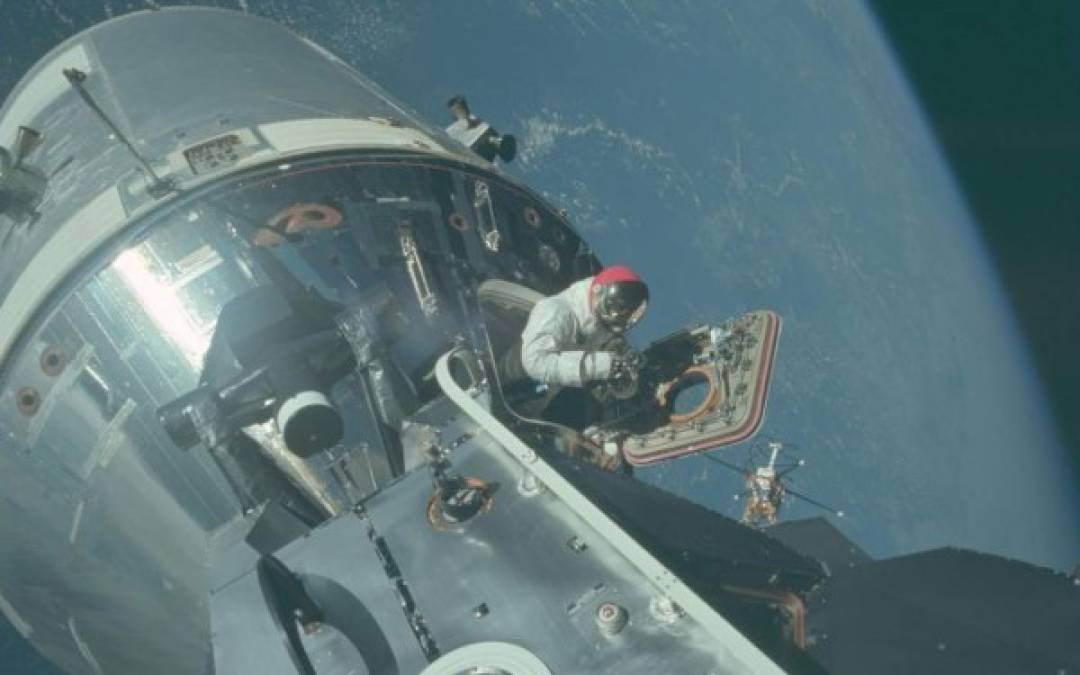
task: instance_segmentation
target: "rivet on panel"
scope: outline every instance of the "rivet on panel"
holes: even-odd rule
[[[567,543],[568,548],[577,553],[582,553],[588,549],[588,545],[579,536],[575,535],[568,540]]]
[[[626,609],[613,602],[604,602],[597,608],[596,619],[598,627],[603,634],[611,636],[621,632],[628,622],[628,613]]]
[[[654,598],[650,604],[650,610],[654,617],[665,623],[673,623],[679,620],[683,616],[684,612],[680,606],[670,598],[664,595],[662,595]]]
[[[518,484],[518,492],[524,496],[529,497],[535,496],[543,492],[544,488],[543,484],[538,480],[535,474],[529,472],[524,475]]]

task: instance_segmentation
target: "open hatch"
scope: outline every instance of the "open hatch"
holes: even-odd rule
[[[780,316],[768,310],[758,310],[729,319],[716,326],[699,325],[686,328],[655,342],[643,351],[645,362],[639,396],[646,397],[654,407],[652,417],[643,416],[626,424],[629,432],[621,441],[622,454],[631,464],[642,465],[742,442],[756,433],[764,417],[769,384],[781,325]]]
[[[600,399],[595,422],[579,431],[596,446],[616,450],[629,464],[644,465],[738,443],[752,436],[760,427],[765,412],[770,379],[781,326],[780,316],[768,310],[758,310],[729,319],[716,325],[693,325],[679,330],[645,347],[638,392],[631,400]],[[499,279],[481,283],[478,293],[490,337],[492,357],[496,364],[512,353],[534,304],[544,296],[529,288]],[[544,408],[559,394],[558,388],[538,387],[531,383],[502,383],[504,397],[513,414],[525,419],[544,418]]]

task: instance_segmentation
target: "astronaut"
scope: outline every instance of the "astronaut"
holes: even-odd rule
[[[626,332],[641,320],[647,308],[649,295],[647,286],[633,270],[624,266],[611,266],[589,278],[576,282],[561,292],[538,302],[532,309],[522,334],[520,364],[527,376],[536,382],[554,386],[584,387],[593,382],[607,382],[636,377],[637,357],[622,339]]]

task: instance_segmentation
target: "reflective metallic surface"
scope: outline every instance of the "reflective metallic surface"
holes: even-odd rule
[[[56,538],[23,528],[26,521],[4,518],[5,540],[41,549],[29,556],[67,562],[65,569],[35,566],[30,570],[8,557],[5,578],[20,580],[2,591],[12,607],[42,607],[31,599],[36,585],[67,599],[49,615],[22,613],[32,637],[52,653],[66,653],[76,671],[94,661],[116,669],[136,657],[145,669],[173,660],[179,672],[197,672],[205,655],[207,623],[202,538],[243,508],[205,446],[182,452],[163,432],[156,411],[210,377],[205,358],[223,307],[259,287],[274,287],[304,303],[344,305],[359,298],[384,297],[381,332],[391,337],[393,362],[417,397],[431,396],[425,375],[456,329],[454,304],[444,301],[438,314],[429,313],[415,283],[416,269],[425,274],[426,292],[449,298],[447,290],[456,280],[450,259],[551,289],[566,282],[523,256],[494,259],[473,228],[448,227],[451,214],[477,223],[469,195],[476,180],[471,172],[409,158],[326,158],[261,172],[177,206],[148,221],[134,239],[87,263],[93,274],[73,283],[72,294],[42,315],[48,318],[12,355],[6,375],[0,417],[6,436],[5,494],[35,519],[51,513],[59,516]],[[345,442],[329,453],[304,461],[286,449],[273,425],[248,427],[265,456],[325,513],[338,513],[390,478],[387,450],[362,416],[349,413]],[[486,177],[505,241],[523,247],[551,242],[574,270],[581,245],[560,219],[527,194]],[[62,586],[77,581],[110,595],[109,578],[121,579],[136,605],[166,593],[147,607],[109,614],[110,620],[79,629],[80,609],[65,603],[81,595]],[[110,624],[126,632],[167,617],[178,631],[187,631],[192,644],[170,638],[162,652],[110,653],[109,640],[95,631]],[[300,223],[280,236],[272,228],[283,208],[311,201],[332,204],[343,220],[332,228]],[[333,392],[344,410],[362,411],[364,393],[346,379]],[[546,211],[546,229],[524,224],[524,207]],[[36,625],[67,624],[73,617],[80,640],[67,631],[37,632]],[[65,366],[55,375],[42,370],[43,356],[58,353]],[[34,391],[41,401],[32,412],[18,404],[17,391]],[[83,563],[84,547],[103,553],[99,563]],[[402,228],[408,228],[414,247],[402,249]],[[158,620],[145,612],[159,604],[164,615]],[[164,658],[175,643],[185,654]]]
[[[474,650],[470,660],[457,650],[492,641],[521,649],[553,673],[676,672],[724,673],[748,672],[709,632],[675,605],[593,526],[552,493],[528,493],[514,489],[529,472],[487,433],[443,399],[421,413],[435,430],[453,471],[494,487],[491,506],[468,520],[450,527],[431,521],[432,483],[428,470],[415,471],[370,498],[356,514],[338,518],[281,550],[276,557],[297,576],[304,589],[327,613],[319,628],[309,635],[298,634],[314,672],[416,673],[426,657],[433,660],[431,672],[490,672],[500,661],[495,650]],[[255,556],[244,542],[232,537],[212,552],[218,567],[229,570],[212,599],[216,663],[228,673],[245,666],[261,673],[307,672],[281,638]],[[615,602],[627,613],[618,631],[605,630],[596,620],[598,609]],[[455,662],[461,670],[445,670],[448,662]],[[654,607],[667,604],[666,615]],[[238,562],[247,567],[238,577]]]
[[[86,74],[85,89],[160,176],[184,186],[195,179],[204,183],[254,163],[270,161],[290,152],[339,145],[388,147],[404,144],[415,150],[433,150],[469,162],[473,156],[321,47],[272,22],[242,13],[194,7],[132,13],[93,27],[56,47],[22,79],[0,111],[0,146],[11,148],[19,125],[39,130],[47,140],[32,156],[33,167],[49,177],[49,192],[40,207],[41,217],[33,228],[0,226],[0,296],[8,294],[24,263],[75,213],[104,190],[123,185],[119,197],[128,213],[153,203],[133,157],[68,84],[61,71],[74,68]]]
[[[654,592],[652,584],[585,522],[550,493],[529,497],[514,489],[525,473],[493,440],[482,433],[454,453],[454,470],[499,486],[491,510],[451,531],[435,531],[425,517],[425,507],[431,488],[421,473],[396,490],[380,493],[367,508],[373,527],[384,535],[442,652],[477,641],[496,640],[531,647],[553,672],[725,672],[712,638],[691,620],[665,625],[648,612]],[[627,607],[631,619],[626,629],[616,637],[605,636],[594,620],[598,606],[613,601]],[[470,611],[483,602],[490,612],[478,619]],[[586,544],[576,550],[568,544],[575,536]]]
[[[275,430],[252,426],[247,433],[258,442],[231,457],[198,445],[184,452],[163,432],[157,409],[199,386],[206,353],[221,310],[230,300],[270,280],[269,266],[284,269],[335,301],[343,292],[367,292],[379,281],[406,308],[397,323],[409,334],[400,347],[401,367],[416,370],[435,354],[446,334],[409,328],[415,319],[430,327],[435,317],[422,317],[403,261],[397,218],[411,220],[419,258],[449,249],[485,274],[508,274],[554,288],[566,281],[513,259],[494,261],[475,231],[473,168],[482,163],[321,48],[270,22],[227,11],[189,9],[135,14],[96,27],[59,46],[26,76],[0,111],[0,144],[9,147],[18,125],[32,126],[47,139],[26,161],[50,180],[34,221],[0,215],[0,492],[4,497],[0,529],[0,610],[36,646],[69,672],[210,673],[206,536],[252,504],[239,498],[220,467],[241,467],[242,488],[264,496],[284,493],[314,503],[322,514],[338,512],[388,480],[392,471],[385,451],[354,415],[347,418],[347,443],[305,462],[283,448]],[[546,214],[536,247],[551,239],[569,275],[587,272],[592,259],[574,269],[579,245],[560,218],[529,195],[486,175],[508,241],[535,230],[514,228],[526,206]],[[349,226],[285,246],[252,243],[273,215],[298,204],[330,202],[349,216]],[[67,67],[86,73],[84,89],[157,172],[194,196],[148,194],[136,161],[61,77]],[[358,149],[406,150],[413,169],[312,172],[303,157]],[[345,381],[334,395],[352,410],[363,406],[363,394]],[[431,257],[422,262],[430,283],[447,284],[446,269],[437,278]],[[326,252],[341,244],[340,260],[326,260]],[[449,160],[467,172],[436,168]],[[244,180],[221,188],[216,199],[214,183]]]

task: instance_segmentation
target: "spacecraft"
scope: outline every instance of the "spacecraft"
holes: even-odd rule
[[[66,672],[82,675],[581,673],[1058,672],[1079,667],[1074,633],[1080,590],[1065,576],[1025,564],[951,549],[875,562],[821,518],[755,530],[633,478],[629,468],[669,461],[745,441],[761,426],[782,325],[769,310],[679,329],[643,349],[640,380],[631,392],[595,392],[600,411],[587,427],[569,428],[543,418],[550,393],[502,384],[494,364],[513,344],[534,301],[600,269],[599,259],[562,213],[488,161],[512,156],[513,141],[486,126],[465,144],[425,121],[317,43],[261,18],[204,7],[133,13],[96,26],[57,46],[24,77],[0,110],[0,519],[0,610],[19,633]]]
[[[794,446],[777,440],[771,440],[764,443],[759,442],[751,445],[747,458],[742,466],[719,457],[705,455],[706,459],[740,475],[744,481],[744,490],[734,495],[734,499],[743,501],[743,509],[740,521],[748,526],[760,528],[777,525],[780,521],[781,510],[791,497],[843,519],[845,513],[791,488],[789,475],[806,464],[805,460],[794,453]]]

